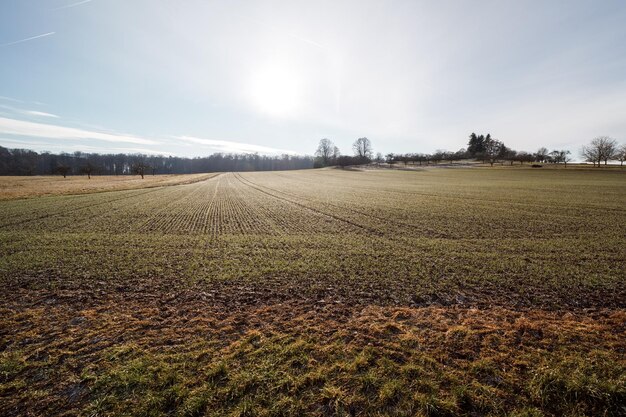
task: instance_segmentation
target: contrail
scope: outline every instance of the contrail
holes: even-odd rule
[[[5,47],[3,46],[8,46],[20,43],[25,42],[36,39],[49,36],[55,34],[55,32],[50,32],[48,33],[47,33],[31,37],[3,44],[0,45],[0,46]]]
[[[84,4],[93,1],[91,0],[83,0],[78,2],[69,4],[64,6],[59,7],[52,10],[60,10],[70,8]]]
[[[300,41],[316,47],[325,50],[327,49],[324,46],[312,40],[298,36],[294,34],[286,32],[282,32],[283,35],[287,36]],[[238,14],[238,17],[241,19],[247,20],[256,24],[270,29],[275,32],[280,33],[279,29],[273,26],[262,21]]]
[[[293,38],[309,44],[317,47],[322,49],[326,49],[324,46],[316,42],[309,39],[303,38],[294,34],[286,33],[289,36]]]

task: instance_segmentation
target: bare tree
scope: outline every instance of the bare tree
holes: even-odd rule
[[[508,149],[504,150],[503,155],[504,159],[509,161],[511,166],[513,165],[514,161],[516,161],[518,159],[518,155],[517,151],[510,149],[506,148]]]
[[[531,162],[534,160],[534,156],[531,154],[525,151],[521,151],[519,152],[518,152],[516,157],[520,164],[524,164],[524,162]]]
[[[372,156],[372,149],[371,142],[367,137],[363,137],[358,139],[354,142],[352,146],[354,153],[359,159],[364,161],[366,160],[370,160]]]
[[[389,168],[392,168],[393,162],[395,161],[396,157],[393,153],[390,153],[385,156],[386,161],[389,165]]]
[[[601,137],[600,140],[602,144],[601,148],[602,158],[607,166],[608,160],[615,159],[618,147],[617,141],[609,137]]]
[[[549,158],[549,162],[556,163],[560,163],[559,152],[558,150],[552,150],[554,151],[550,152],[548,158]]]
[[[552,162],[557,163],[557,164],[562,163],[567,167],[567,163],[571,161],[570,154],[572,153],[568,150],[553,150],[550,154],[551,159],[552,157]]]
[[[375,157],[374,160],[376,162],[377,166],[381,166],[379,165],[385,161],[385,160],[381,152],[378,152]]]
[[[91,179],[91,175],[95,172],[95,166],[90,162],[88,162],[80,168],[80,172],[88,175],[88,179]]]
[[[412,161],[414,162],[418,162],[421,167],[422,163],[427,161],[427,155],[419,153],[414,153],[416,154],[412,154]]]
[[[615,156],[618,161],[620,161],[620,166],[623,166],[623,164],[626,159],[626,144],[622,144],[618,149]]]
[[[409,160],[407,156],[407,154],[394,154],[394,158],[393,158],[395,162],[402,162],[406,168],[407,165]]]
[[[571,161],[572,159],[570,155],[571,155],[571,152],[568,150],[560,150],[559,153],[559,157],[562,163],[564,163],[565,168],[567,167],[567,163]]]
[[[326,138],[320,140],[318,147],[315,153],[316,156],[320,158],[323,166],[327,166],[330,165],[331,161],[339,156],[339,151],[337,147],[333,143],[333,142]]]
[[[542,147],[538,149],[538,150],[535,154],[535,158],[537,162],[543,162],[541,163],[547,162],[549,153],[548,154],[548,149],[544,147]]]
[[[62,164],[57,167],[57,172],[63,176],[63,178],[66,178],[67,174],[70,172],[71,168],[69,166]]]
[[[359,163],[357,162],[359,161],[354,161],[358,159],[358,157],[352,157],[345,155],[337,157],[337,165],[341,167],[343,169],[348,166],[352,165],[356,162]]]
[[[485,139],[484,144],[484,152],[485,156],[489,162],[492,167],[494,163],[500,155],[502,151],[504,144],[500,141],[490,137]]]
[[[604,161],[606,166],[609,160],[616,158],[617,150],[617,141],[607,136],[600,136],[593,139],[588,146],[583,147],[581,154],[586,161],[597,162],[599,168],[601,161]]]
[[[591,162],[595,167],[596,161],[598,164],[598,168],[600,165],[600,157],[598,151],[595,147],[591,146],[583,146],[580,153],[582,158],[586,162]]]
[[[142,161],[138,161],[140,162],[136,162],[132,165],[131,169],[134,174],[140,175],[143,180],[145,175],[146,171],[150,169],[150,166],[146,164]]]

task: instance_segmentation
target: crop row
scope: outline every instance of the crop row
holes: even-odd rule
[[[53,232],[158,233],[190,233],[216,236],[226,234],[264,234],[357,233],[403,238],[433,237],[462,239],[467,238],[532,237],[536,238],[613,236],[620,237],[625,235],[626,200],[619,182],[601,183],[592,188],[574,182],[571,189],[558,190],[567,184],[523,182],[514,178],[498,187],[499,178],[492,178],[494,185],[479,177],[472,182],[457,174],[458,183],[431,173],[386,173],[323,171],[319,172],[222,174],[198,183],[149,189],[120,191],[86,195],[49,197],[0,203],[0,230],[33,230]],[[592,175],[586,172],[571,175]]]

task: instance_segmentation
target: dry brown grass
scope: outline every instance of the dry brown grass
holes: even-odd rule
[[[144,179],[137,175],[109,176],[94,176],[90,179],[86,176],[69,176],[65,179],[61,176],[0,176],[0,200],[10,200],[42,196],[59,195],[86,194],[107,191],[116,191],[174,185],[185,184],[199,181],[209,178],[216,174],[192,174],[188,175],[146,175]]]
[[[423,308],[370,306],[363,308],[344,305],[294,302],[258,305],[242,303],[234,297],[225,305],[198,291],[110,294],[98,296],[82,291],[25,291],[14,294],[0,311],[0,327],[5,344],[12,329],[10,348],[0,355],[0,413],[7,415],[54,415],[255,415],[498,415],[515,412],[519,415],[596,415],[619,415],[623,398],[626,342],[625,310],[554,312],[540,310],[482,309],[432,306]]]

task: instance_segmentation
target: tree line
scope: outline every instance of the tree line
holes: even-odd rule
[[[380,152],[374,155],[371,141],[365,137],[357,139],[352,145],[353,155],[342,155],[338,147],[330,140],[326,138],[320,140],[318,147],[315,153],[314,167],[337,166],[342,167],[372,163],[378,165],[387,164],[392,165],[398,163],[418,165],[438,164],[442,162],[450,163],[463,160],[476,160],[488,163],[492,166],[497,163],[508,163],[512,165],[516,163],[539,163],[562,164],[567,168],[567,163],[572,161],[572,154],[570,150],[564,149],[555,149],[551,151],[544,147],[539,148],[536,152],[517,151],[508,147],[501,141],[489,135],[471,133],[466,147],[454,152],[443,150],[438,150],[433,153],[410,153],[398,154],[390,153],[383,156]],[[609,161],[619,161],[622,165],[626,158],[626,145],[619,146],[616,140],[605,136],[594,139],[581,149],[581,156],[585,162],[590,162],[599,167],[602,161],[607,165]]]
[[[352,145],[352,155],[343,155],[335,144],[327,138],[321,139],[313,157],[288,155],[270,156],[255,154],[235,154],[215,153],[209,156],[192,158],[137,154],[102,154],[77,152],[56,154],[48,152],[37,153],[33,150],[0,148],[0,175],[48,175],[59,174],[64,176],[81,174],[88,175],[124,175],[133,174],[142,176],[150,174],[185,174],[210,172],[288,170],[338,166],[343,167],[373,163],[379,166],[383,164],[425,165],[464,160],[476,160],[493,165],[497,163],[539,163],[566,164],[572,160],[572,153],[564,148],[550,151],[543,146],[535,152],[515,151],[490,135],[471,133],[466,148],[455,151],[438,150],[432,153],[374,154],[371,140],[365,137],[358,138]],[[618,145],[616,140],[606,136],[599,136],[581,149],[580,155],[584,161],[600,168],[602,161],[606,166],[609,161],[619,161],[622,166],[626,158],[626,145]]]
[[[0,175],[50,175],[59,174],[64,176],[81,174],[86,175],[124,175],[133,174],[142,176],[156,174],[186,174],[210,172],[290,170],[313,168],[314,160],[309,156],[295,156],[291,155],[269,156],[254,154],[231,154],[217,153],[204,157],[188,158],[182,157],[136,154],[102,154],[77,152],[56,154],[48,152],[39,153],[31,150],[19,149],[9,149],[0,146]]]

